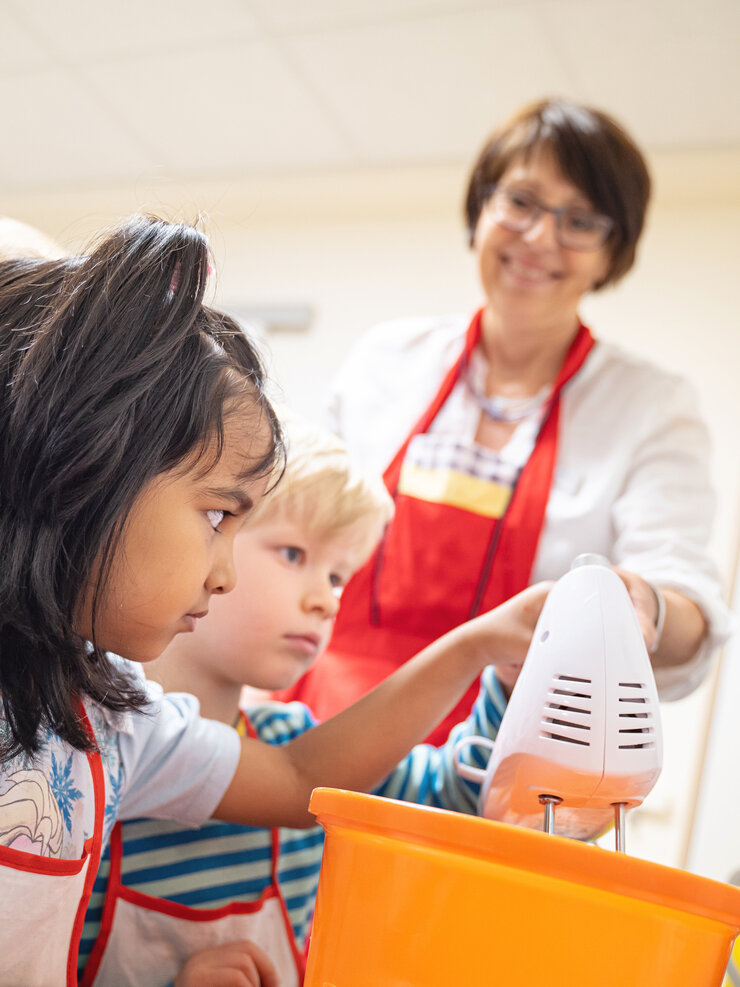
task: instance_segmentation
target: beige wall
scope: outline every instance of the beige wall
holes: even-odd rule
[[[75,246],[100,225],[140,207],[192,219],[200,208],[206,212],[218,269],[217,300],[226,307],[278,303],[309,304],[316,314],[309,332],[267,336],[272,370],[289,402],[308,415],[318,415],[327,381],[354,339],[375,321],[400,315],[472,310],[480,298],[473,265],[458,218],[464,175],[462,168],[364,172],[197,184],[186,187],[143,187],[136,190],[86,189],[60,197],[54,191],[6,200],[6,211]],[[740,468],[736,436],[740,420],[738,290],[740,275],[740,151],[700,154],[665,154],[653,159],[657,193],[636,270],[617,288],[587,301],[583,315],[596,332],[691,378],[696,387],[714,438],[713,471],[718,493],[713,550],[728,585],[737,545]],[[642,813],[631,816],[628,849],[668,864],[684,864],[719,877],[726,860],[728,873],[740,866],[740,849],[722,827],[715,827],[711,862],[694,843],[688,858],[698,779],[710,717],[711,683],[688,699],[665,707],[666,759],[663,777]],[[710,772],[715,779],[733,770],[740,737],[713,737]],[[705,790],[705,801],[716,797],[716,786]],[[712,806],[702,803],[703,819]]]

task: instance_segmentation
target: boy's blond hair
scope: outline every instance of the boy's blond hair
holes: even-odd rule
[[[274,487],[258,505],[248,524],[260,523],[285,514],[321,537],[332,537],[361,521],[367,524],[368,533],[368,555],[380,537],[394,510],[393,501],[381,478],[365,474],[353,460],[339,437],[307,420],[281,410],[279,415],[285,436],[287,457],[284,472]]]

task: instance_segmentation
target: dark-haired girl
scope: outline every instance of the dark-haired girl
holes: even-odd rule
[[[263,373],[255,350],[234,323],[202,304],[207,267],[207,241],[193,228],[138,217],[103,239],[88,255],[60,260],[16,259],[0,263],[0,868],[0,957],[2,982],[37,987],[75,983],[78,936],[101,849],[116,818],[163,817],[196,826],[210,817],[251,825],[309,826],[308,798],[316,785],[366,789],[378,783],[462,693],[490,659],[512,648],[510,623],[494,613],[460,628],[426,650],[350,711],[280,748],[244,739],[225,724],[200,719],[194,697],[158,693],[132,665],[157,657],[176,633],[191,631],[208,609],[209,598],[234,587],[232,544],[239,527],[281,469],[282,443],[279,424],[263,393]],[[262,953],[251,953],[252,983],[275,984],[274,971]],[[281,973],[279,948],[272,959]]]

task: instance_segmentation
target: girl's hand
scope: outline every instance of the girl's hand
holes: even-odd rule
[[[496,674],[506,694],[509,695],[519,675],[530,644],[533,632],[545,601],[553,582],[543,581],[529,587],[488,613],[476,619],[483,627],[483,621],[487,622],[494,634],[491,644],[489,663],[496,666]]]
[[[266,953],[251,941],[242,940],[199,951],[192,955],[181,969],[174,982],[174,987],[280,987],[276,969]]]

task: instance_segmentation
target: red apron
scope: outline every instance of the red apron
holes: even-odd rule
[[[100,931],[81,980],[81,987],[144,987],[172,982],[187,958],[197,951],[229,942],[250,939],[266,951],[277,968],[281,987],[297,987],[303,981],[304,959],[297,946],[277,876],[279,853],[279,829],[271,832],[271,881],[256,901],[236,902],[217,908],[196,908],[155,897],[126,886],[122,880],[123,843],[120,822],[111,835],[110,869]],[[246,715],[242,713],[243,733],[256,736]]]
[[[96,750],[86,755],[91,773],[94,798],[94,833],[85,843],[81,859],[50,858],[0,845],[0,979],[3,984],[16,984],[25,987],[74,987],[77,983],[77,957],[83,921],[100,860],[105,810],[105,787],[100,753]],[[82,703],[78,701],[77,710],[93,740],[94,733]]]
[[[407,449],[415,435],[426,433],[463,373],[481,336],[482,309],[475,315],[467,331],[463,351],[443,381],[437,395],[412,430],[384,473],[384,481],[395,502],[395,515],[377,551],[345,588],[329,649],[295,686],[276,695],[283,700],[300,699],[322,720],[341,710],[371,689],[404,662],[446,632],[478,614],[490,610],[528,586],[550,490],[557,453],[560,390],[579,371],[595,341],[586,327],[580,326],[561,367],[546,406],[533,451],[516,478],[510,495],[498,510],[483,507],[480,512],[404,494],[403,471]],[[428,737],[429,743],[443,744],[451,728],[467,716],[479,689],[476,681],[453,710]]]

